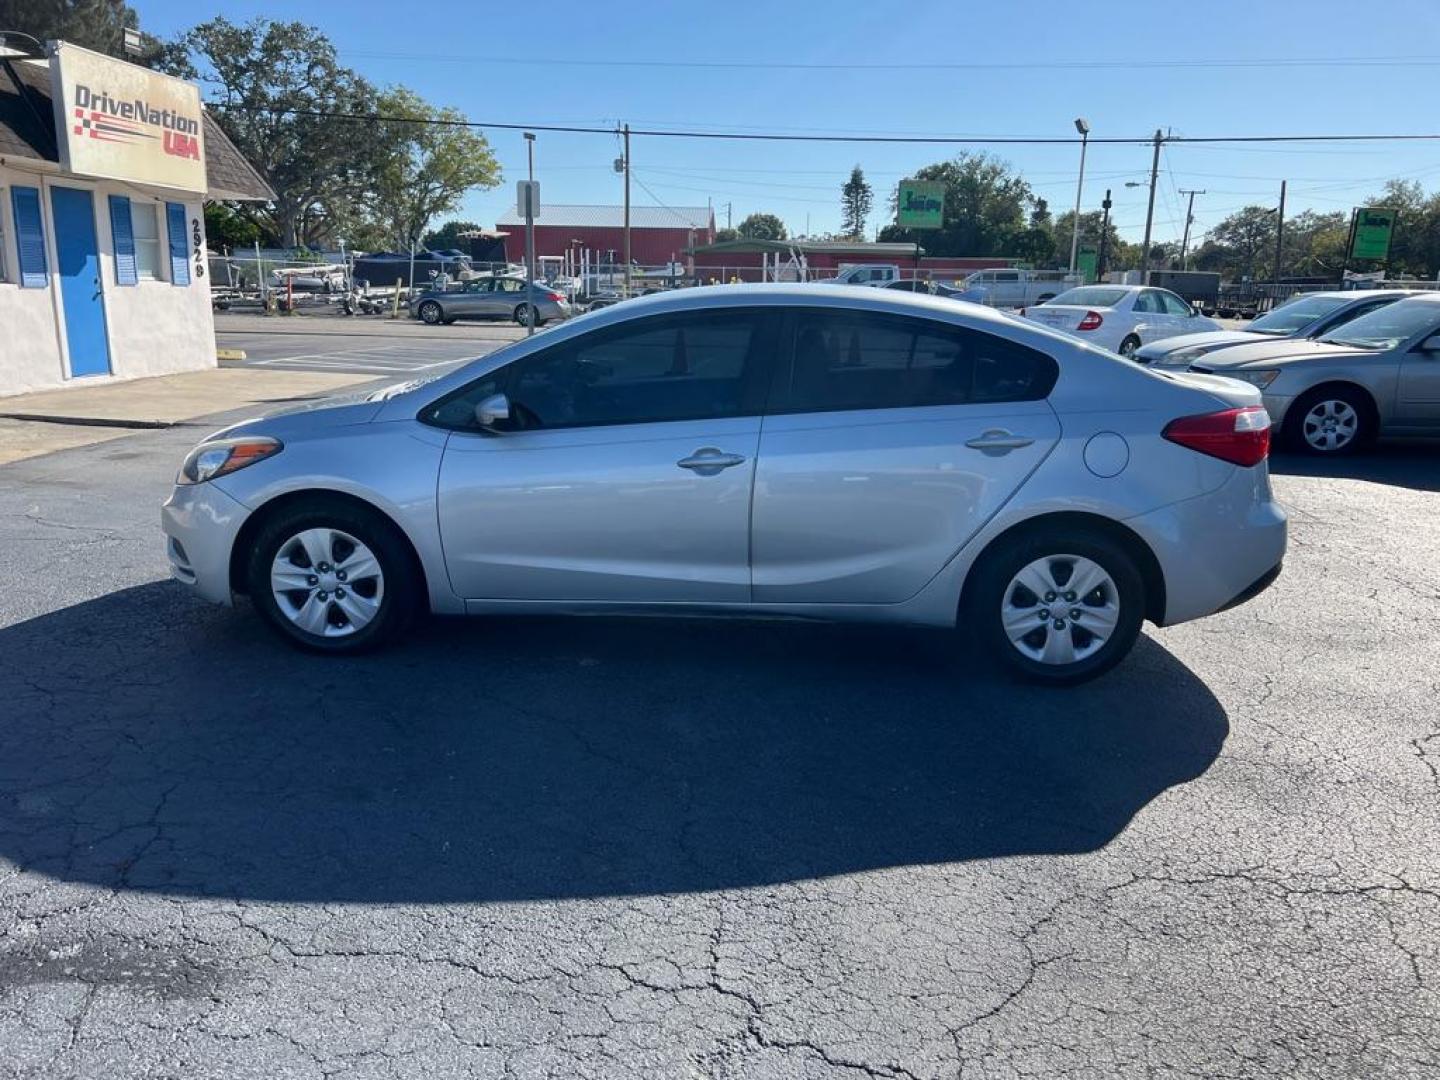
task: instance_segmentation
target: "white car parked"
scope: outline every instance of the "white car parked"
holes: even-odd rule
[[[1040,305],[1023,310],[1022,315],[1045,326],[1074,334],[1093,344],[1129,357],[1142,345],[1177,335],[1222,330],[1220,324],[1203,316],[1177,295],[1167,290],[1143,286],[1091,285],[1071,289]]]

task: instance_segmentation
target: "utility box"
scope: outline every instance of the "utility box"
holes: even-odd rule
[[[1217,301],[1220,287],[1220,274],[1212,272],[1174,271],[1150,271],[1146,283],[1152,287],[1163,288],[1173,292],[1192,304],[1212,305]]]

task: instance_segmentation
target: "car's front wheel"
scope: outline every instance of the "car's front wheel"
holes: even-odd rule
[[[1056,529],[1036,532],[987,553],[972,572],[975,576],[961,616],[995,657],[1028,680],[1052,684],[1072,684],[1094,678],[1116,665],[1130,652],[1138,636],[1145,611],[1143,579],[1129,552],[1101,531]]]
[[[1323,387],[1304,395],[1292,405],[1287,416],[1285,428],[1286,441],[1291,449],[1319,456],[1339,456],[1355,452],[1375,439],[1377,426],[1372,405],[1359,391],[1342,386]]]
[[[406,545],[391,523],[373,512],[338,501],[282,510],[263,525],[255,539],[248,570],[248,592],[261,614],[281,635],[300,647],[328,653],[350,653],[376,646],[402,631],[421,602],[419,576],[415,573]]]

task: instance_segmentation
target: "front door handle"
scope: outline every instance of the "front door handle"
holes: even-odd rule
[[[996,456],[1031,445],[1036,440],[1023,436],[1018,436],[1004,429],[989,429],[977,437],[966,441],[965,445],[970,448],[977,449],[992,456]]]
[[[676,463],[678,467],[691,470],[702,476],[713,476],[728,468],[744,463],[746,458],[741,455],[726,452],[714,447],[704,447],[695,451],[691,456],[681,459]]]

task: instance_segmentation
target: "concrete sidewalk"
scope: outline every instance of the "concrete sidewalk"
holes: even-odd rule
[[[207,416],[253,407],[257,413],[268,411],[286,402],[322,397],[347,387],[374,381],[373,375],[271,370],[248,368],[217,368],[204,371],[71,388],[0,398],[0,464],[74,447],[106,441],[150,428],[175,426]]]

